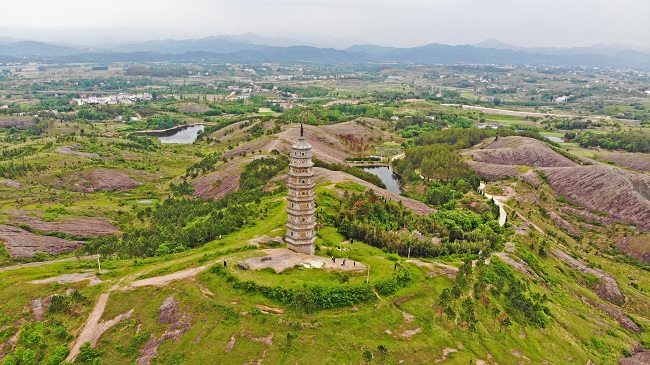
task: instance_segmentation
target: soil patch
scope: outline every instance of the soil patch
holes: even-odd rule
[[[650,364],[650,350],[646,349],[645,349],[634,354],[633,356],[625,358],[619,360],[621,365],[645,365]]]
[[[101,284],[101,280],[95,276],[94,272],[88,272],[84,273],[80,273],[66,274],[50,278],[31,281],[30,284],[41,284],[60,283],[58,284],[74,283],[86,280],[89,280],[88,286],[93,286]]]
[[[639,153],[617,152],[603,152],[599,151],[600,156],[597,158],[600,160],[612,162],[619,166],[639,171],[643,171],[650,172],[650,154]]]
[[[637,324],[633,321],[624,313],[620,310],[612,306],[603,303],[599,303],[588,298],[582,297],[583,301],[584,301],[595,307],[600,309],[607,313],[610,317],[617,321],[622,327],[628,330],[633,331],[637,333],[641,333],[641,330]]]
[[[36,124],[36,118],[29,116],[11,116],[7,118],[7,117],[0,118],[0,127],[8,128],[13,127],[20,129],[25,129],[32,126]]]
[[[63,220],[56,222],[50,222],[42,220],[43,211],[35,210],[10,210],[2,212],[10,215],[13,221],[18,224],[27,224],[31,229],[43,232],[57,232],[80,236],[86,236],[95,237],[103,235],[114,234],[120,232],[117,227],[110,223],[110,219],[99,217],[76,217],[60,216]]]
[[[468,160],[464,162],[478,174],[492,181],[498,180],[504,177],[511,177],[520,178],[534,185],[539,185],[540,181],[536,173],[531,170],[523,172],[518,169],[517,166],[503,165]]]
[[[594,293],[604,300],[616,305],[621,305],[625,303],[625,298],[621,292],[619,287],[614,277],[610,274],[600,269],[589,268],[586,264],[572,257],[563,251],[556,249],[552,249],[551,253],[555,257],[567,263],[570,267],[587,274],[591,274],[596,276],[599,278],[599,282],[594,289]]]
[[[476,161],[502,165],[515,165],[541,167],[569,167],[576,166],[576,163],[559,154],[542,142],[531,138],[513,136],[500,138],[496,141],[491,140],[487,140],[473,149],[465,153],[473,157]]]
[[[0,224],[0,240],[3,240],[12,257],[17,258],[33,258],[37,252],[42,252],[54,255],[74,250],[83,246],[84,242],[67,240],[56,237],[37,235],[16,227]]]
[[[76,151],[79,149],[83,147],[79,144],[74,144],[76,145],[68,146],[59,146],[55,148],[55,152],[68,155],[74,155],[86,158],[100,158],[99,154],[94,153],[82,152]]]
[[[207,111],[211,110],[213,109],[205,105],[196,103],[183,103],[179,105],[178,104],[178,109],[180,112],[189,113],[197,113],[201,114],[206,112]]]
[[[342,266],[343,258],[338,258],[335,263],[329,258],[301,253],[294,252],[286,248],[277,248],[275,249],[268,249],[260,251],[267,255],[263,257],[255,257],[247,259],[245,263],[248,267],[254,270],[259,270],[265,268],[272,268],[278,273],[297,265],[306,268],[310,268],[327,269],[343,271],[362,271],[366,269],[365,265],[349,260]]]
[[[432,270],[432,271],[428,273],[430,277],[431,276],[439,275],[441,274],[446,276],[451,279],[455,278],[458,271],[456,267],[438,262],[432,263],[424,262],[419,260],[411,259],[410,260],[406,260],[406,262],[415,264],[415,265],[428,268]]]
[[[27,185],[21,183],[13,180],[4,179],[0,179],[0,184],[1,186],[5,186],[11,188],[18,189],[25,188]]]
[[[48,308],[51,303],[52,297],[53,296],[49,296],[44,298],[38,298],[30,301],[30,307],[34,316],[34,320],[38,322],[42,321],[44,319],[44,315]]]
[[[444,348],[442,354],[441,358],[437,359],[434,360],[434,363],[439,363],[444,361],[447,360],[448,355],[452,353],[457,352],[458,350],[454,348]]]
[[[131,189],[141,185],[141,183],[133,179],[128,175],[120,171],[102,168],[95,168],[79,172],[75,172],[54,183],[53,186],[59,188],[69,188],[75,191],[80,192],[113,191],[119,191]]]
[[[261,243],[262,244],[266,244],[270,242],[277,242],[281,244],[285,243],[284,242],[284,239],[282,237],[278,236],[272,238],[265,235],[263,236],[254,238],[249,240],[248,242],[252,245],[259,247]]]
[[[369,128],[357,124],[353,122],[347,122],[329,126],[318,126],[304,125],[304,137],[313,147],[312,153],[316,158],[329,163],[345,163],[345,159],[354,153],[349,146],[344,143],[336,136],[353,136],[357,139],[364,138],[364,140],[375,136],[375,132]],[[299,127],[297,124],[295,127],[287,129],[276,135],[287,141],[289,146],[297,142],[300,136]]]
[[[231,158],[235,157],[261,153],[268,153],[275,150],[285,154],[289,154],[291,145],[287,140],[280,139],[275,136],[267,136],[265,137],[259,138],[247,143],[245,143],[223,153],[223,158]]]
[[[181,312],[179,309],[179,303],[175,301],[173,293],[172,295],[165,299],[165,300],[159,309],[159,315],[158,322],[162,324],[169,324],[169,326],[159,339],[151,339],[144,347],[140,356],[136,361],[138,365],[145,365],[150,363],[153,358],[157,355],[157,349],[160,344],[166,340],[170,340],[178,341],[181,335],[189,330],[192,326],[190,316]]]
[[[422,328],[417,328],[414,330],[407,330],[402,333],[402,337],[406,337],[406,338],[410,339],[415,335],[422,332],[423,331]]]
[[[574,237],[580,236],[581,233],[574,226],[559,215],[557,213],[546,210],[550,218],[555,224],[557,226],[565,232],[570,235]]]
[[[229,193],[236,191],[239,187],[239,181],[240,175],[243,170],[243,165],[253,160],[253,158],[242,158],[227,163],[219,167],[218,171],[205,175],[191,182],[191,184],[194,189],[193,196],[200,197],[204,199],[218,199]]]
[[[234,347],[236,343],[236,338],[234,334],[232,335],[231,335],[230,339],[224,351],[226,352],[224,353],[229,353]]]
[[[552,188],[559,194],[573,202],[589,209],[608,213],[613,217],[620,220],[636,224],[641,229],[650,230],[650,176],[631,172],[619,168],[599,164],[591,166],[578,166],[570,168],[539,168],[545,173]]]
[[[538,277],[530,268],[527,263],[522,260],[512,257],[507,254],[503,252],[498,252],[493,254],[497,256],[503,261],[531,279],[538,278]]]
[[[650,242],[650,238],[647,233],[646,235],[634,237],[630,236],[621,238],[615,241],[618,248],[622,250],[626,253],[637,258],[638,259],[647,263],[650,263],[650,246],[648,243]]]
[[[468,165],[478,173],[491,179],[509,176],[533,178],[534,171],[522,169],[516,166],[534,166],[545,175],[548,182],[558,195],[562,195],[574,203],[592,210],[606,212],[616,219],[635,224],[641,229],[650,230],[650,176],[595,162],[591,165],[579,165],[559,154],[541,142],[530,138],[512,136],[501,138],[497,141],[487,140],[470,150],[463,153],[472,157],[478,161],[468,161]]]
[[[284,314],[284,310],[280,308],[271,307],[263,305],[257,305],[255,306],[263,312],[261,313],[268,314],[274,314],[279,315]]]

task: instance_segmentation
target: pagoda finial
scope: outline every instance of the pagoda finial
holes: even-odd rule
[[[301,127],[300,132],[300,136],[302,139],[303,135],[303,125],[301,122],[300,129]]]

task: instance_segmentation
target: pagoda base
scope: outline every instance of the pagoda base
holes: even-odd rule
[[[292,243],[290,239],[284,239],[287,243],[287,248],[295,252],[303,253],[311,255],[314,255],[315,251],[315,248],[313,242],[302,243],[293,242]]]

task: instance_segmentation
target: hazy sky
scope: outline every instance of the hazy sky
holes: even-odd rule
[[[627,43],[650,47],[650,0],[644,0],[397,0],[127,0],[92,1],[82,0],[0,0],[0,36],[57,41],[91,41],[169,39],[180,39],[251,32],[266,36],[321,40],[331,36],[330,44],[341,47],[356,43],[367,43],[405,47],[434,43],[457,44],[474,44],[490,38],[521,46],[585,46],[598,43]]]

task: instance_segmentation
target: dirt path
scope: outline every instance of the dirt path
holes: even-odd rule
[[[66,361],[73,362],[79,354],[80,347],[85,343],[88,342],[94,347],[102,334],[122,320],[130,318],[134,310],[134,309],[117,316],[113,319],[105,322],[100,322],[102,316],[108,301],[110,290],[109,292],[101,294],[96,303],[94,308],[86,322],[80,334],[73,343]]]
[[[488,194],[484,192],[483,191],[486,186],[485,184],[481,182],[479,188],[480,191],[483,192],[484,196],[488,198],[488,199],[492,199],[495,203],[495,204],[499,206],[499,210],[500,214],[499,219],[499,225],[503,227],[505,225],[507,217],[504,207],[504,202],[502,201],[506,199],[506,197],[500,196],[495,196]]]
[[[68,261],[81,260],[94,260],[94,258],[90,256],[83,256],[79,258],[73,257],[60,259],[48,261],[34,262],[3,267],[0,268],[0,272],[8,271],[23,268],[34,267],[38,267],[46,265],[64,262]]]
[[[184,279],[196,276],[197,275],[208,268],[208,266],[201,266],[196,268],[192,268],[176,272],[171,274],[155,277],[135,281],[122,289],[127,290],[133,288],[145,286],[164,286],[170,283],[170,282]]]

